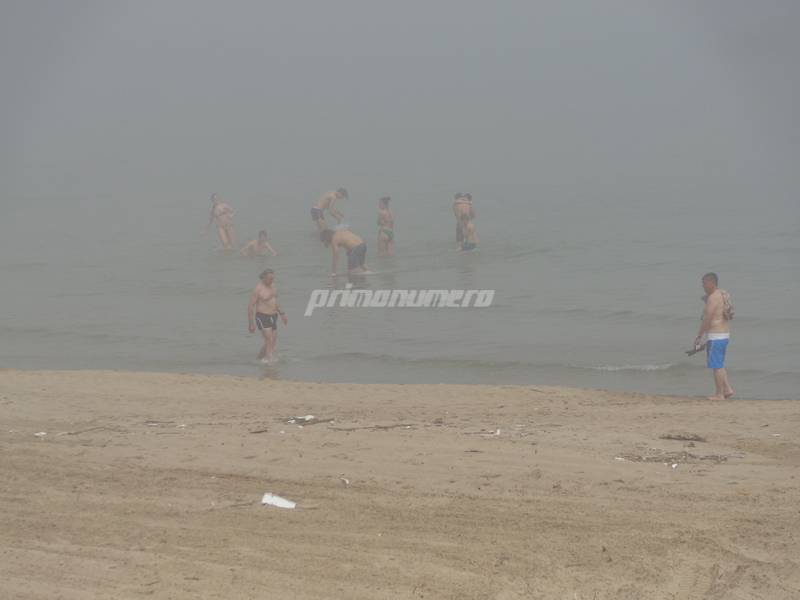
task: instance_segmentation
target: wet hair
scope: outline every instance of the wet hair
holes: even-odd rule
[[[718,285],[718,277],[716,273],[712,272],[709,272],[704,275],[703,275],[702,279],[703,281],[707,281],[708,280],[713,281],[714,285]]]
[[[457,192],[454,197],[455,200],[457,200],[461,199],[464,195],[463,193],[459,192]]]
[[[323,244],[327,246],[331,244],[334,233],[331,229],[325,229],[320,232],[320,239]]]
[[[462,196],[464,197],[471,201],[472,199],[471,193],[467,193]]]
[[[266,230],[262,230],[258,232],[258,237],[262,237],[263,234],[263,237],[267,237],[267,233]]]
[[[266,269],[260,273],[259,278],[263,280],[267,275],[274,274],[274,270],[270,268]]]
[[[380,198],[379,202],[384,205],[388,206],[389,203],[391,199],[391,197],[387,196]]]
[[[337,194],[346,198],[349,198],[347,190],[344,188],[340,188],[336,190],[336,192]]]
[[[210,201],[213,202],[215,202],[218,198],[218,194],[216,193],[212,193],[210,197]]]

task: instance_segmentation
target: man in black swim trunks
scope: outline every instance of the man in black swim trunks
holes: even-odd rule
[[[254,333],[256,328],[261,331],[264,341],[262,348],[257,357],[263,364],[270,364],[274,359],[274,355],[277,339],[277,323],[279,316],[285,325],[289,324],[285,314],[278,305],[276,289],[273,284],[274,278],[274,273],[272,269],[266,269],[259,275],[260,281],[251,294],[248,306],[248,320],[250,333]]]
[[[367,246],[363,239],[349,230],[341,229],[335,231],[327,229],[321,232],[320,239],[325,246],[331,248],[332,256],[332,276],[336,275],[338,259],[340,249],[344,249],[347,255],[348,263],[348,274],[364,273],[368,271],[365,261]]]

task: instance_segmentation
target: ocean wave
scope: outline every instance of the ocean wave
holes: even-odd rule
[[[590,367],[591,370],[608,372],[629,371],[640,371],[644,372],[655,371],[661,371],[671,369],[678,366],[678,363],[664,363],[664,364],[620,365],[606,365],[594,367]]]

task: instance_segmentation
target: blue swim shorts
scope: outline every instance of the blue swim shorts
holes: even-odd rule
[[[720,369],[724,368],[725,357],[729,341],[729,339],[716,339],[714,340],[708,340],[706,349],[707,351],[707,367],[713,369]]]

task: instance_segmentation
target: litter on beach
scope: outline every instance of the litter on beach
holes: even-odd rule
[[[269,505],[281,508],[290,509],[296,508],[296,503],[290,500],[286,499],[282,497],[268,492],[263,495],[262,500],[262,505]]]

